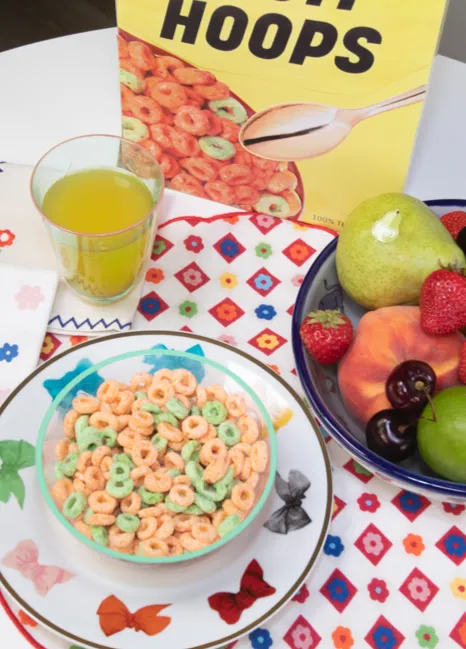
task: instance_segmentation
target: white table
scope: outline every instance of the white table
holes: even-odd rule
[[[33,165],[45,151],[58,142],[81,134],[98,133],[120,134],[119,92],[115,30],[109,29],[55,39],[0,53],[0,160]],[[463,109],[466,104],[466,65],[443,56],[437,56],[433,69],[430,86],[406,190],[421,198],[466,198],[466,129]],[[23,639],[4,614],[0,613],[0,631],[1,645],[13,649],[30,649],[30,645]]]

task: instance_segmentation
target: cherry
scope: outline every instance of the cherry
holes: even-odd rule
[[[393,407],[398,409],[413,408],[419,411],[425,406],[435,391],[436,381],[436,374],[430,365],[421,361],[413,360],[408,360],[398,365],[391,373],[386,382],[386,395],[390,403]]]
[[[380,456],[392,462],[400,462],[411,456],[415,451],[417,447],[417,427],[416,423],[413,419],[409,410],[395,410],[387,409],[375,414],[369,421],[366,428],[366,434],[367,444],[369,448]]]

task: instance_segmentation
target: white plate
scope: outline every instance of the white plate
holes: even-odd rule
[[[100,339],[71,349],[41,366],[16,389],[0,410],[0,451],[3,461],[0,477],[0,505],[3,521],[9,520],[0,537],[0,583],[26,613],[73,644],[100,649],[205,649],[224,645],[249,632],[269,618],[288,601],[307,577],[322,548],[331,516],[332,493],[330,465],[323,441],[302,401],[272,370],[232,347],[194,335],[166,332],[135,332]],[[197,353],[220,363],[242,378],[257,394],[272,417],[278,434],[278,475],[276,484],[280,489],[282,498],[275,490],[259,516],[241,535],[211,554],[183,564],[162,566],[140,566],[102,556],[75,539],[54,518],[41,497],[29,446],[25,444],[4,445],[6,441],[23,441],[34,446],[40,422],[51,402],[51,397],[44,384],[59,391],[73,377],[68,374],[82,371],[84,358],[94,364],[121,353],[152,348],[161,343],[168,348]],[[249,576],[241,586],[242,577],[249,568]],[[223,605],[224,620],[216,609]],[[219,593],[224,594],[208,602],[211,596]],[[25,489],[24,503],[21,482]],[[100,373],[107,378],[104,367]]]

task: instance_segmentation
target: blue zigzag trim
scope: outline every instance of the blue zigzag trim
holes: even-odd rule
[[[86,325],[92,330],[96,329],[99,325],[103,325],[107,329],[116,323],[121,330],[132,327],[130,322],[124,324],[120,323],[119,319],[115,319],[107,324],[103,318],[93,324],[91,322],[88,318],[79,324],[77,322],[73,316],[64,322],[61,319],[60,315],[56,315],[50,320],[48,324],[51,325],[57,320],[62,328],[64,328],[71,323],[79,330],[82,327]]]

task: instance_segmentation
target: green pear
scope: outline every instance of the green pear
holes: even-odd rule
[[[405,194],[389,193],[367,200],[358,206],[347,218],[337,244],[336,263],[339,280],[346,293],[356,302],[368,309],[397,305],[418,304],[423,281],[434,271],[446,266],[466,267],[466,258],[445,227],[423,202]]]

